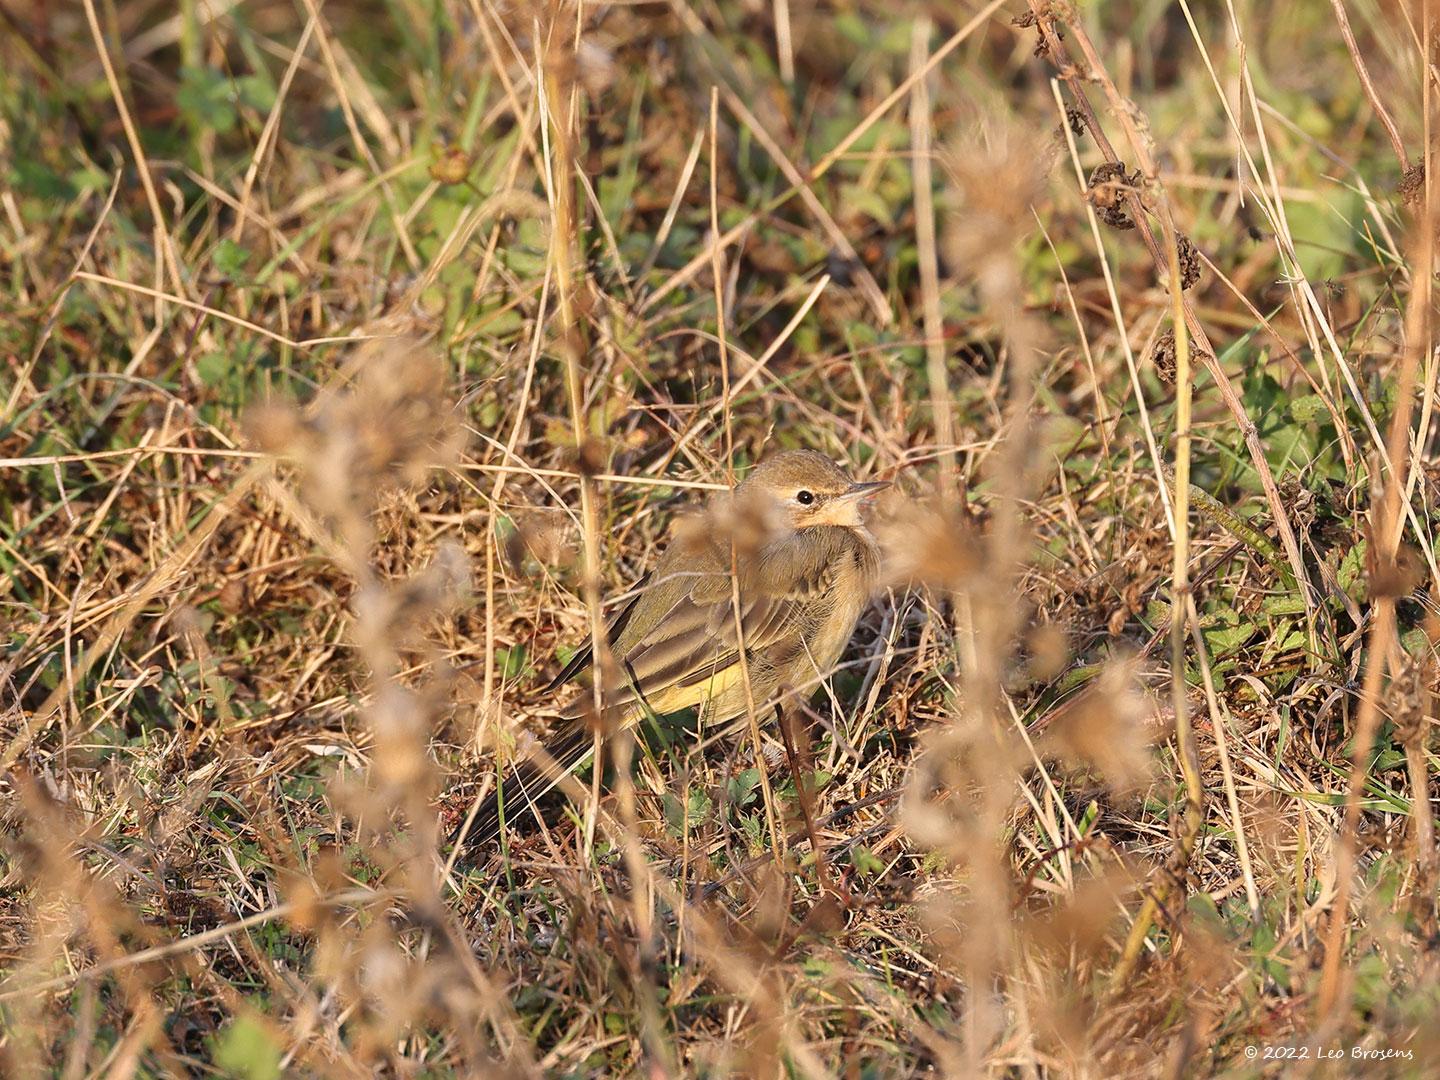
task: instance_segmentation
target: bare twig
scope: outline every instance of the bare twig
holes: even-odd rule
[[[1367,99],[1386,132],[1402,171],[1408,171],[1410,163],[1397,127],[1384,105],[1372,80],[1350,24],[1343,0],[1331,0],[1331,5],[1345,43]]]

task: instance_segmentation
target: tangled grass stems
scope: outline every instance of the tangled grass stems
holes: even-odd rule
[[[1326,1051],[1325,1068],[1428,1076],[1435,1053],[1434,710],[1437,664],[1431,179],[1430,5],[1358,0],[1277,8],[976,3],[962,12],[839,4],[310,3],[42,5],[0,7],[0,369],[0,618],[0,1059],[4,1075],[976,1075],[1252,1075],[1245,1046]],[[599,742],[598,764],[466,867],[442,843],[557,720],[540,687],[605,626],[693,508],[772,451],[803,446],[897,483],[868,522],[886,554],[883,584],[828,681],[755,698],[732,731],[677,715]]]

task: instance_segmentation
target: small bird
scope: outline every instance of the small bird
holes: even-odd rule
[[[602,692],[601,732],[628,729],[649,713],[662,716],[697,706],[707,724],[723,723],[747,715],[752,701],[758,714],[768,715],[787,688],[813,692],[839,658],[874,587],[880,566],[879,551],[861,516],[863,505],[889,482],[856,482],[841,468],[818,452],[786,451],[763,460],[735,489],[716,498],[705,514],[685,522],[660,559],[605,631],[612,671]],[[538,754],[514,766],[500,787],[479,806],[467,830],[463,821],[451,840],[471,850],[496,838],[502,826],[502,810],[509,821],[586,761],[593,748],[595,697],[592,683],[560,709],[562,724]],[[592,667],[592,648],[587,642],[544,691],[553,694]],[[741,667],[739,645],[742,640],[746,664]]]

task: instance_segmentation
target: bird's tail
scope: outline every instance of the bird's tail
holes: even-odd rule
[[[506,775],[503,784],[483,800],[466,830],[463,818],[450,839],[450,845],[464,844],[458,862],[463,864],[498,837],[502,827],[502,808],[504,822],[514,822],[565,777],[583,764],[593,748],[593,737],[586,723],[573,719],[555,733],[544,748],[533,756],[514,765]]]

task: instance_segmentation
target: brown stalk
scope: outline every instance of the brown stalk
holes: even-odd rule
[[[176,292],[184,295],[184,281],[173,237],[168,228],[146,154],[123,89],[98,20],[93,0],[84,0],[85,14],[127,141],[133,156],[152,219],[153,235],[162,257],[161,262]]]
[[[933,123],[929,87],[924,77],[915,80],[910,103],[910,119],[917,248],[922,295],[924,336],[926,340],[927,370],[936,440],[941,454],[937,476],[939,494],[945,498],[956,492],[957,474],[953,409],[946,366],[946,347],[940,298],[936,225],[932,183],[931,138]],[[911,73],[923,72],[928,52],[931,27],[930,18],[922,16],[916,20],[912,33]]]
[[[969,786],[963,820],[935,837],[969,868],[964,941],[957,944],[968,992],[963,1027],[963,1047],[973,1067],[980,1069],[994,1051],[1004,1027],[1005,997],[1024,994],[1024,981],[1014,976],[1015,938],[1012,932],[1011,878],[1005,824],[1018,778],[1003,675],[1021,615],[1017,596],[1031,546],[1027,514],[1036,478],[1034,408],[1042,343],[1040,326],[1022,304],[1023,286],[1014,240],[1031,215],[1031,185],[1039,172],[1039,158],[1028,138],[1016,130],[992,148],[954,155],[952,168],[971,205],[953,232],[954,259],[973,275],[981,301],[999,329],[1002,346],[1005,401],[990,473],[993,478],[990,519],[980,560],[985,572],[969,581],[958,576],[949,582],[962,616],[968,604],[969,625],[961,636],[963,688],[932,753],[950,774],[944,782],[951,787]],[[912,796],[926,786],[923,768],[910,780]],[[941,514],[956,509],[948,497],[941,505]]]
[[[1345,44],[1354,65],[1366,97],[1384,129],[1403,172],[1410,170],[1410,163],[1397,127],[1383,103],[1371,78],[1350,24],[1343,0],[1330,0]]]
[[[1190,344],[1192,337],[1228,408],[1239,424],[1308,611],[1312,608],[1307,577],[1299,549],[1255,428],[1217,360],[1216,353],[1182,287],[1179,259],[1179,236],[1162,189],[1154,206],[1166,241],[1163,249],[1158,245],[1138,191],[1125,191],[1130,215],[1158,270],[1170,284],[1176,348],[1176,449],[1174,497],[1175,532],[1173,542],[1171,628],[1171,692],[1176,721],[1177,752],[1186,789],[1185,808],[1177,835],[1172,868],[1145,899],[1110,978],[1111,992],[1123,990],[1134,973],[1151,926],[1173,891],[1181,886],[1204,821],[1204,789],[1189,712],[1185,679],[1185,616],[1188,599],[1190,419],[1193,386]],[[1108,163],[1119,164],[1119,159],[1100,126],[1075,67],[1042,4],[1032,0],[1030,5],[1049,55],[1056,64],[1086,122],[1087,127]],[[1078,19],[1066,23],[1126,130],[1144,175],[1159,180],[1155,163]]]
[[[412,271],[418,273],[421,267],[421,259],[413,244],[391,187],[384,178],[385,174],[361,130],[341,66],[338,47],[328,29],[328,23],[321,16],[318,0],[302,0],[316,28],[316,40],[328,75],[341,108],[342,115],[356,152],[368,166],[372,175],[380,181],[380,190],[403,253]]]
[[[1172,492],[1175,524],[1172,548],[1172,593],[1170,626],[1172,707],[1175,715],[1177,753],[1185,783],[1186,799],[1170,873],[1162,874],[1156,888],[1149,893],[1128,935],[1121,956],[1109,979],[1112,992],[1123,991],[1134,973],[1151,926],[1159,913],[1167,907],[1171,893],[1181,887],[1205,819],[1204,789],[1189,708],[1185,674],[1187,610],[1193,605],[1188,577],[1190,534],[1189,524],[1192,379],[1189,340],[1183,329],[1184,304],[1176,234],[1167,219],[1168,276],[1172,303],[1172,319],[1175,331],[1176,395],[1174,488]]]
[[[825,850],[818,833],[814,811],[814,796],[806,775],[810,754],[801,755],[797,748],[794,713],[781,706],[777,710],[777,718],[789,770],[794,781],[807,835],[816,858],[816,877],[822,893],[832,893],[834,889],[828,872]]]
[[[394,899],[385,892],[362,888],[352,888],[330,895],[288,901],[211,929],[132,952],[119,953],[94,965],[40,982],[12,988],[0,988],[0,1002],[17,998],[71,987],[78,983],[91,982],[110,973],[196,950],[206,945],[272,921],[286,919],[319,905],[349,906]]]
[[[583,584],[594,660],[593,703],[596,717],[604,717],[604,688],[614,685],[612,674],[614,663],[602,619],[599,526],[593,450],[587,428],[579,360],[584,348],[573,292],[583,283],[583,261],[575,259],[574,246],[580,230],[574,195],[580,163],[573,144],[580,105],[579,88],[572,75],[580,25],[575,22],[572,35],[564,5],[557,3],[552,6],[543,64],[540,36],[537,31],[537,71],[542,77],[550,138],[545,162],[554,218],[550,251],[556,285],[560,343],[572,431],[580,463],[583,548]],[[639,845],[634,787],[630,772],[635,737],[629,730],[610,740],[616,767],[621,823],[617,838],[631,879],[630,898],[638,939],[637,970],[648,973],[654,937],[653,899],[656,881]],[[643,1041],[659,1066],[668,1057],[655,987],[647,974],[636,980]],[[599,809],[603,754],[600,723],[594,732],[594,769],[585,822],[584,852],[590,859]]]
[[[1419,898],[1419,916],[1429,933],[1434,934],[1437,928],[1437,910],[1435,891],[1436,848],[1436,831],[1429,793],[1429,765],[1426,754],[1430,719],[1435,714],[1436,696],[1431,687],[1435,668],[1427,665],[1418,669],[1421,675],[1412,704],[1414,714],[1409,725],[1398,733],[1403,742],[1412,794],[1411,814],[1414,827],[1414,843],[1417,868],[1417,886],[1414,894]]]
[[[536,79],[542,94],[542,144],[545,182],[553,214],[550,253],[557,293],[558,345],[563,362],[572,436],[579,459],[582,542],[582,590],[587,610],[596,674],[592,687],[594,715],[604,716],[603,693],[613,664],[605,635],[600,599],[599,531],[595,505],[596,489],[585,460],[589,442],[585,420],[584,391],[579,362],[584,347],[575,311],[576,270],[572,247],[576,226],[573,171],[576,167],[571,143],[572,99],[558,75],[567,62],[558,39],[563,36],[557,7],[547,35],[536,24]],[[601,769],[596,767],[591,802],[586,815],[585,848],[588,853],[593,842]],[[594,738],[595,761],[602,761],[601,731],[597,725]],[[541,47],[550,49],[549,58],[542,58]]]

